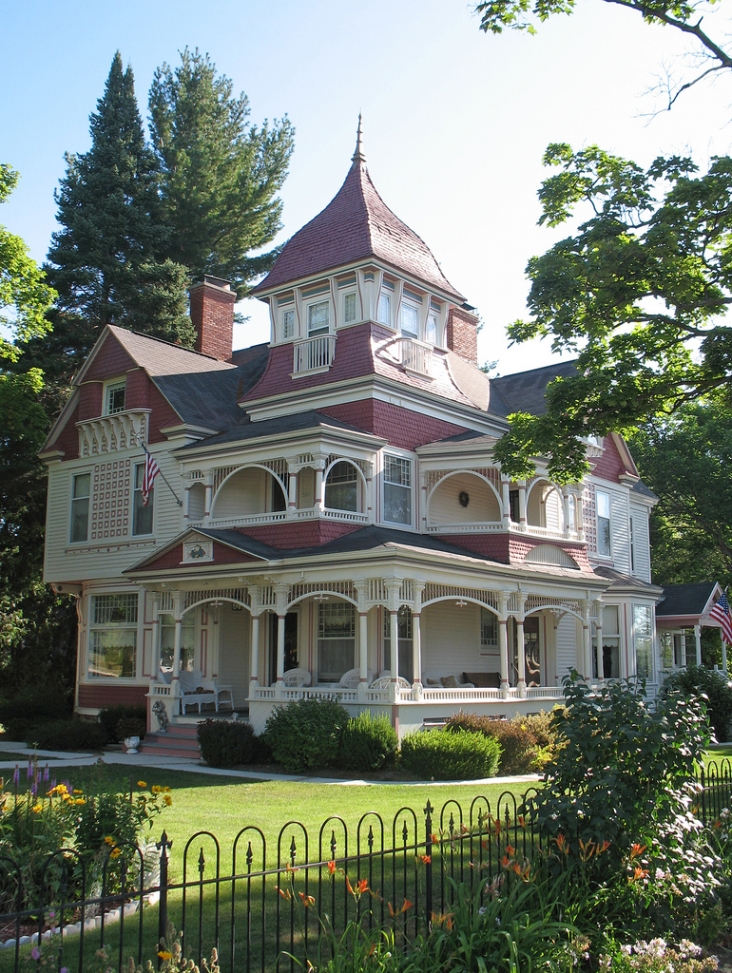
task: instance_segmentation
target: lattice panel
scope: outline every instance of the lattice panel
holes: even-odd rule
[[[292,602],[309,594],[315,592],[330,592],[343,595],[356,600],[356,592],[351,582],[347,581],[331,581],[333,582],[313,583],[300,583],[291,586],[288,601]]]
[[[221,484],[237,467],[232,466],[219,468],[214,471],[213,480],[213,488],[215,494],[217,492]]]
[[[92,478],[91,540],[95,541],[128,536],[130,532],[131,463],[128,458],[95,465]]]
[[[425,587],[422,598],[423,603],[429,602],[439,598],[469,598],[496,609],[498,608],[498,599],[496,593],[484,590],[467,587],[428,583]]]
[[[238,601],[247,605],[251,604],[249,592],[245,587],[238,587],[236,588],[226,588],[199,590],[189,591],[185,593],[184,600],[184,608],[188,608],[192,605],[204,601],[214,601],[220,599],[232,599]]]
[[[591,484],[586,487],[583,496],[582,511],[585,539],[587,543],[588,550],[597,551],[596,510],[595,486]]]

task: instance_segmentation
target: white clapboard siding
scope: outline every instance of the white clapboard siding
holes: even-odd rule
[[[431,495],[429,506],[428,523],[437,526],[447,524],[497,522],[501,519],[500,507],[497,496],[487,482],[477,475],[466,473],[462,473],[448,477],[440,482]],[[461,505],[459,498],[461,493],[468,494],[468,506]]]
[[[529,525],[545,527],[559,533],[563,527],[563,514],[561,494],[544,481],[539,481],[531,489],[527,498],[527,521]]]
[[[630,575],[630,549],[628,496],[626,492],[612,491],[610,495],[611,501],[611,552],[615,569]]]
[[[421,615],[422,672],[433,669],[455,672],[488,670],[490,660],[480,655],[480,607],[472,602],[460,609],[453,600],[429,605]]]
[[[558,681],[561,686],[562,678],[574,669],[578,668],[578,660],[577,647],[581,642],[581,630],[577,619],[574,615],[566,614],[560,619],[556,632],[556,656]]]
[[[634,575],[642,580],[651,582],[651,557],[649,531],[649,520],[647,507],[630,503],[630,515],[633,519],[633,535]]]
[[[216,681],[222,685],[226,684],[234,686],[234,707],[244,706],[248,695],[249,685],[250,627],[251,623],[249,612],[245,610],[235,611],[231,604],[224,602],[218,610],[218,627],[219,641],[217,674]]]
[[[270,475],[260,468],[246,468],[235,473],[226,481],[218,492],[213,502],[212,520],[230,519],[238,517],[259,514],[265,512],[265,503],[267,482]]]

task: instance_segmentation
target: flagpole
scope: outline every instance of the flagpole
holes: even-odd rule
[[[160,467],[158,465],[158,471],[160,475],[176,501],[179,507],[183,506],[182,500],[178,498],[178,496]],[[136,438],[138,445],[142,447],[146,455],[151,456],[151,455],[146,445],[138,435]]]

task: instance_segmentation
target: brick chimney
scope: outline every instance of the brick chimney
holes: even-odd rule
[[[454,307],[449,310],[446,331],[446,340],[448,348],[470,363],[477,365],[477,335],[478,317],[469,311],[467,306]]]
[[[236,301],[236,295],[228,281],[210,276],[205,276],[202,282],[194,284],[190,289],[190,317],[197,334],[195,347],[197,351],[223,361],[231,361],[233,344],[234,305]]]

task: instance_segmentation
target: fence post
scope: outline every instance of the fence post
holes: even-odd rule
[[[160,843],[156,843],[156,848],[160,851],[159,908],[159,927],[158,938],[159,944],[167,938],[168,932],[168,905],[167,901],[168,883],[168,859],[167,850],[172,847],[172,841],[168,840],[167,832],[163,831]],[[162,959],[158,956],[158,969],[162,964]]]
[[[432,813],[433,809],[429,799],[424,810],[425,816],[425,881],[426,885],[425,892],[426,928],[428,934],[431,933],[432,927],[433,904],[432,869],[432,852],[433,848],[432,833]]]

